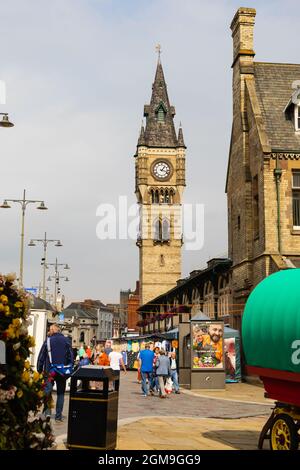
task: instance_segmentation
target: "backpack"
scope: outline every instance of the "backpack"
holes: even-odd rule
[[[56,374],[58,374],[63,377],[68,378],[73,372],[73,364],[63,365],[65,364],[53,364],[52,362],[52,358],[50,341],[50,337],[48,337],[47,340],[47,347],[50,364],[50,368],[49,372],[53,372]]]

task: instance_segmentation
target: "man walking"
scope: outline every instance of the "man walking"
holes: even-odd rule
[[[60,374],[56,372],[53,379],[49,374],[52,364],[60,365],[65,364],[63,365],[73,364],[73,352],[70,340],[61,333],[58,325],[54,324],[50,326],[49,334],[47,338],[44,342],[40,351],[37,362],[37,369],[39,373],[43,372],[48,376],[44,392],[50,398],[53,387],[53,381],[56,381],[57,394],[55,421],[59,422],[63,421],[62,413],[64,402],[64,396],[66,385],[66,376]],[[44,411],[45,416],[50,416],[51,412],[48,406]]]
[[[174,385],[175,391],[176,394],[180,394],[179,388],[178,377],[177,367],[176,354],[175,352],[171,352],[170,359],[170,376]]]
[[[153,391],[151,387],[153,380],[153,370],[154,352],[150,350],[150,346],[148,342],[145,345],[145,349],[140,351],[139,356],[139,361],[141,373],[142,383],[142,388],[143,396],[148,396],[149,392],[148,393],[147,378],[149,385],[150,389],[150,393],[153,394]]]

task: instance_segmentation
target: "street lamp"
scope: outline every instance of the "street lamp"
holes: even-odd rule
[[[23,285],[23,270],[24,248],[24,236],[25,216],[25,212],[28,204],[33,203],[39,203],[37,209],[42,210],[47,210],[44,201],[38,200],[27,200],[25,196],[26,196],[26,192],[24,188],[23,195],[23,199],[18,200],[14,199],[5,199],[3,203],[0,208],[8,209],[12,207],[8,204],[9,202],[18,203],[21,205],[22,213],[21,237],[20,260],[20,265],[19,286],[22,287]]]
[[[66,270],[70,269],[69,265],[66,263],[58,263],[57,257],[55,263],[47,263],[47,267],[50,266],[54,266],[55,268],[55,272],[54,276],[50,276],[48,277],[48,281],[50,281],[53,279],[55,279],[54,291],[54,303],[56,307],[57,301],[57,295],[59,288],[59,283],[60,279],[64,279],[66,282],[70,282],[69,281],[68,277],[64,276],[61,276],[58,270],[59,265],[60,266],[64,266],[64,270],[65,268]]]
[[[42,243],[44,248],[44,257],[42,258],[43,272],[43,288],[42,286],[43,294],[43,300],[46,300],[46,275],[47,261],[47,247],[48,243],[55,243],[56,248],[57,247],[61,247],[63,246],[60,240],[54,239],[47,239],[47,234],[45,231],[45,234],[44,239],[31,239],[30,244],[29,242],[28,246],[36,246],[36,243]]]
[[[5,128],[13,127],[14,125],[13,123],[9,121],[8,114],[9,113],[0,113],[0,115],[4,116],[3,117],[1,122],[0,120],[0,127],[7,127]]]

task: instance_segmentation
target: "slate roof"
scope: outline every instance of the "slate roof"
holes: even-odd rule
[[[155,79],[152,88],[152,93],[150,105],[145,105],[144,110],[144,117],[146,117],[146,128],[141,130],[141,134],[139,139],[138,146],[143,145],[151,147],[163,147],[161,148],[177,147],[178,143],[173,120],[175,113],[175,108],[170,105],[167,89],[162,66],[160,60],[157,65]],[[165,112],[165,122],[159,122],[157,118],[157,112],[160,106],[162,106]]]
[[[31,310],[45,310],[55,312],[55,310],[50,303],[38,297],[32,296],[33,300],[33,303],[31,307]]]
[[[295,132],[293,120],[289,119],[284,111],[294,91],[292,87],[293,82],[300,79],[300,64],[286,64],[276,63],[254,62],[254,70],[256,90],[262,113],[264,118],[268,137],[272,150],[280,150],[290,152],[300,152],[300,133]]]

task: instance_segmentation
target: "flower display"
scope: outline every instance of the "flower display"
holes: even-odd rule
[[[0,364],[0,450],[25,449],[44,449],[52,446],[54,439],[49,420],[39,415],[47,399],[44,393],[44,376],[33,370],[30,361],[31,349],[35,343],[34,338],[28,334],[29,316],[29,299],[26,292],[18,289],[13,275],[4,276],[0,274],[0,341],[4,341],[6,348],[6,365]]]

